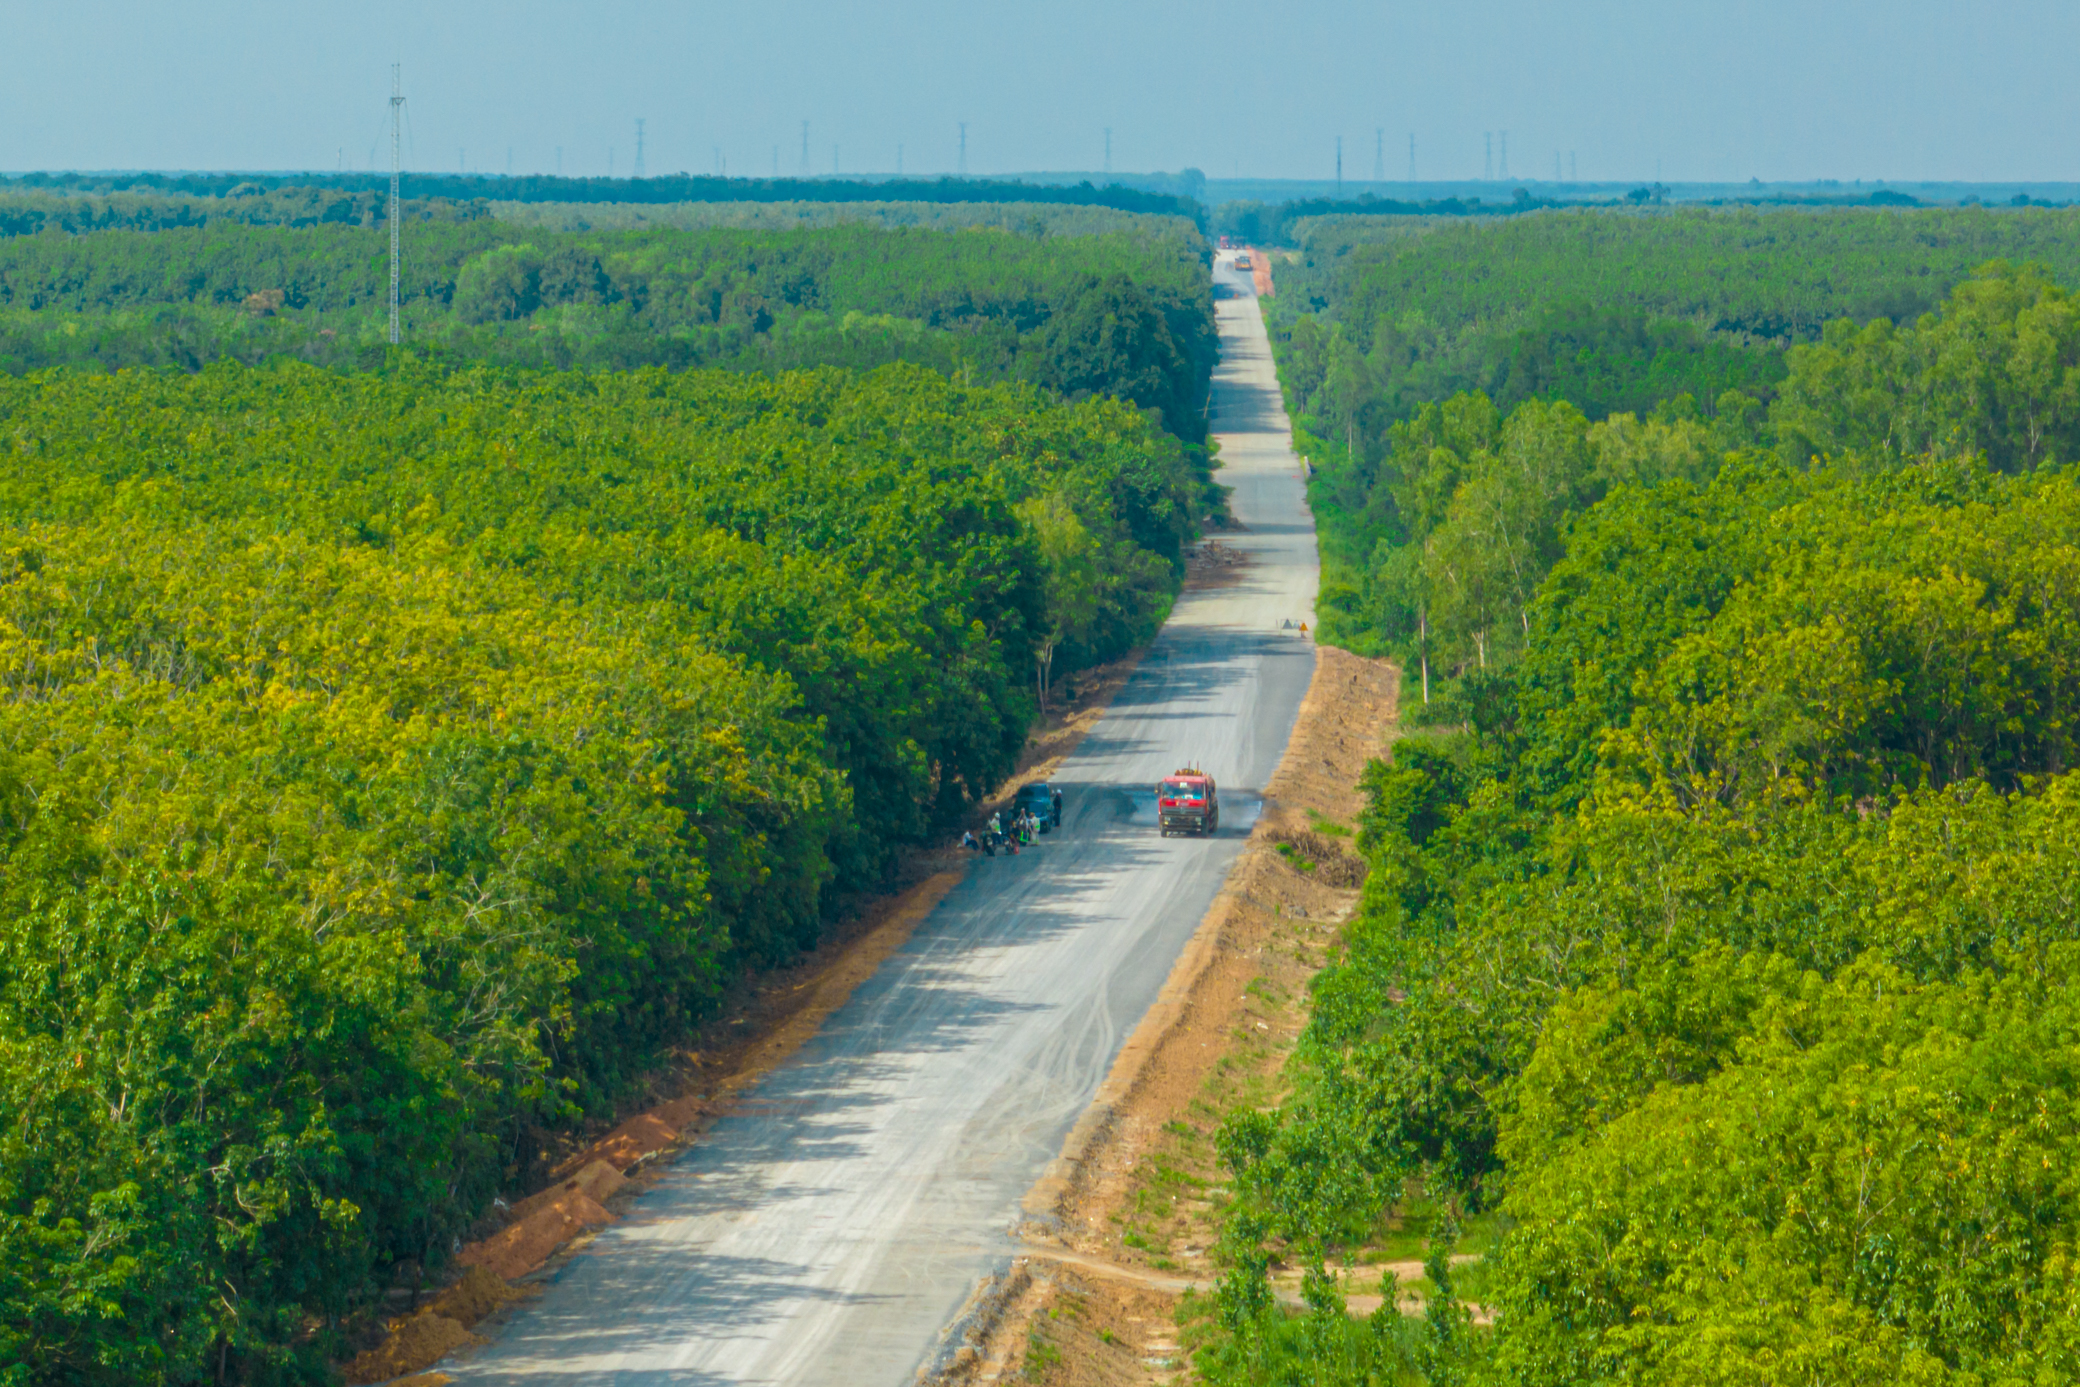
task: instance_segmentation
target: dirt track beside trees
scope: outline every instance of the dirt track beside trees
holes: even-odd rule
[[[1020,1287],[975,1352],[942,1380],[951,1383],[988,1383],[1015,1375],[1065,1387],[1178,1382],[1186,1367],[1175,1313],[1184,1294],[1210,1285],[1218,1271],[1208,1254],[1218,1234],[1222,1176],[1210,1140],[1225,1111],[1276,1101],[1284,1059],[1305,1020],[1304,993],[1356,905],[1357,885],[1327,886],[1325,875],[1349,881],[1356,854],[1327,862],[1281,853],[1279,844],[1351,844],[1337,829],[1351,827],[1363,802],[1356,785],[1367,761],[1383,753],[1397,732],[1398,669],[1326,647],[1253,838],[1148,1017],[1131,1038],[1063,1158],[1028,1198],[1028,1254],[1017,1274]]]

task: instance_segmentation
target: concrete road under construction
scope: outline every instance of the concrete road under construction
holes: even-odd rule
[[[982,1277],[1007,1267],[1021,1199],[1053,1158],[1210,905],[1258,815],[1258,796],[1279,762],[1313,671],[1315,651],[1297,624],[1312,623],[1318,573],[1315,533],[1251,282],[1222,255],[1215,268],[1222,353],[1210,403],[1225,484],[1242,530],[1218,538],[1249,557],[1233,582],[1187,592],[1133,678],[1061,772],[1065,826],[1019,856],[980,860],[898,951],[791,1061],[772,1072],[674,1162],[628,1215],[566,1264],[542,1297],[515,1314],[493,1342],[441,1367],[467,1384],[907,1384],[952,1348],[944,1333]],[[1221,784],[1221,830],[1210,839],[1160,838],[1154,820],[1153,782],[1186,761],[1205,767]]]

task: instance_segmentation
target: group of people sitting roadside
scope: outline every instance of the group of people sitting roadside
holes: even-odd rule
[[[1039,832],[1039,819],[1023,807],[1013,810],[1007,827],[1003,812],[993,813],[979,838],[973,831],[964,831],[961,846],[972,851],[980,851],[993,856],[1001,849],[1016,854],[1022,846],[1029,846],[1036,842]]]

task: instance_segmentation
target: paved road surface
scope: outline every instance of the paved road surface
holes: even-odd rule
[[[469,1384],[836,1384],[901,1387],[940,1352],[940,1333],[982,1276],[1007,1264],[1020,1199],[1055,1154],[1208,907],[1257,816],[1256,794],[1276,768],[1313,669],[1312,646],[1280,623],[1311,620],[1317,575],[1315,539],[1248,276],[1216,268],[1223,353],[1213,403],[1226,483],[1247,533],[1221,537],[1251,557],[1238,583],[1186,595],[1138,672],[1064,769],[1065,827],[1017,858],[985,859],[795,1059],[772,1074],[674,1164],[624,1221],[606,1231],[484,1350],[444,1369]],[[1157,836],[1151,782],[1187,760],[1206,766],[1222,785],[1222,831],[1208,841]]]

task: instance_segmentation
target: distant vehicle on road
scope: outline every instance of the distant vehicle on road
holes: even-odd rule
[[[1223,250],[1232,249],[1231,237],[1224,235],[1219,238],[1219,248]]]
[[[1234,262],[1234,268],[1239,271],[1249,271],[1253,268],[1251,257],[1246,253],[1236,255]]]
[[[1214,778],[1195,768],[1182,768],[1167,776],[1157,787],[1159,828],[1162,836],[1170,836],[1173,832],[1209,835],[1217,830],[1219,818],[1217,788]]]
[[[1062,821],[1062,791],[1045,782],[1034,782],[1022,787],[1015,796],[1013,807],[1031,813],[1038,822],[1042,834],[1060,826]]]

